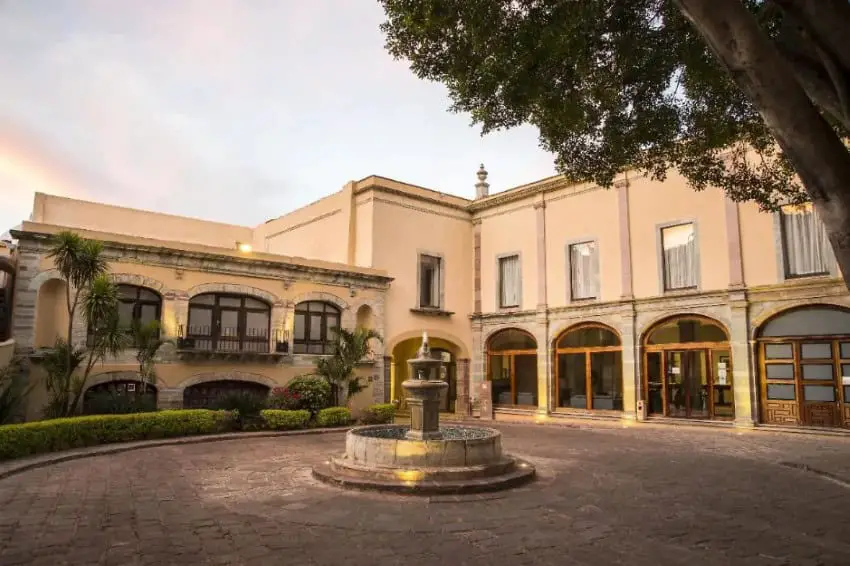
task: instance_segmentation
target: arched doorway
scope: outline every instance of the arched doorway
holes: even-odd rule
[[[447,340],[429,334],[429,344],[431,348],[432,356],[441,358],[444,364],[440,371],[439,378],[446,382],[449,386],[442,395],[440,405],[440,412],[455,412],[457,396],[457,361],[460,350],[458,346]],[[421,336],[401,341],[392,349],[392,382],[391,393],[393,401],[397,402],[400,409],[405,410],[406,405],[402,383],[409,378],[409,367],[406,361],[415,357],[421,344]]]
[[[585,323],[565,330],[556,340],[555,346],[556,358],[555,369],[556,373],[554,397],[556,407],[577,409],[623,411],[622,350],[620,339],[614,330],[604,325],[593,323]]]
[[[850,309],[818,305],[783,311],[763,324],[757,333],[759,359],[761,422],[773,424],[796,424],[827,427],[850,427]]]
[[[537,342],[531,334],[519,329],[506,329],[493,334],[487,342],[487,379],[491,381],[492,391],[492,401],[494,406],[516,406],[526,408],[536,407],[538,402],[537,365]]]
[[[85,392],[83,402],[83,410],[85,414],[117,414],[155,411],[157,407],[157,388],[151,384],[144,384],[140,381],[128,379],[119,379],[97,384],[92,386]]]
[[[234,395],[255,395],[259,397],[266,397],[269,392],[269,387],[255,382],[235,380],[218,380],[199,383],[185,388],[183,396],[183,408],[190,409],[200,408],[207,409],[217,409],[222,401],[227,397]]]
[[[49,279],[39,287],[37,296],[34,341],[34,348],[52,348],[60,337],[67,339],[69,314],[66,299],[66,282],[60,279]]]
[[[669,417],[730,420],[734,418],[732,363],[728,334],[720,323],[702,316],[687,315],[672,317],[658,323],[644,334],[644,396],[649,414]]]

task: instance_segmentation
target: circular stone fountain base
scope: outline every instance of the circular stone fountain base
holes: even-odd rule
[[[412,494],[463,493],[490,491],[515,487],[533,479],[536,470],[529,464],[501,453],[501,432],[490,428],[459,426],[445,426],[440,428],[442,439],[412,440],[406,437],[409,427],[401,425],[378,425],[354,428],[346,434],[346,453],[313,468],[313,476],[322,481],[343,487],[378,490]]]

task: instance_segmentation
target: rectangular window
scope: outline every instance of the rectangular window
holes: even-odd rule
[[[663,256],[664,290],[672,290],[694,288],[698,286],[697,277],[698,272],[696,238],[694,224],[688,223],[662,228],[661,233]]]
[[[441,300],[441,258],[424,254],[419,255],[419,269],[420,273],[419,290],[419,307],[438,309],[442,307]]]
[[[518,255],[503,257],[499,259],[499,279],[500,307],[518,307],[520,304],[520,264]]]
[[[828,274],[830,265],[833,260],[833,253],[824,226],[811,203],[801,205],[790,205],[782,207],[780,214],[781,218],[782,239],[786,276],[790,277]]]
[[[569,245],[571,288],[571,296],[574,300],[599,298],[599,280],[598,275],[599,267],[597,246],[596,242],[586,242]]]

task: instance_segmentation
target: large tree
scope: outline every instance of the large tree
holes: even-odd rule
[[[755,200],[764,210],[776,210],[780,205],[811,201],[824,222],[845,281],[850,281],[850,154],[845,143],[850,129],[850,1],[845,0],[380,0],[389,19],[381,26],[387,37],[386,47],[395,58],[408,60],[417,76],[446,84],[456,112],[468,112],[485,133],[530,122],[540,130],[541,145],[556,155],[556,167],[570,179],[610,186],[619,170],[634,168],[662,180],[670,168],[677,168],[696,190],[718,185],[735,201]]]

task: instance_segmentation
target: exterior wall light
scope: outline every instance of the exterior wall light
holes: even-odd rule
[[[252,246],[250,243],[240,242],[236,242],[236,246],[238,250],[239,251],[243,253],[250,253],[252,250]]]

